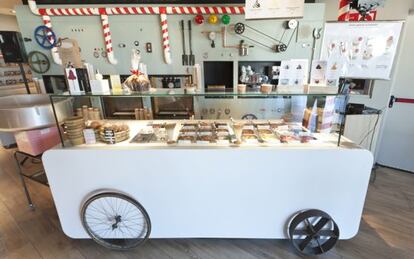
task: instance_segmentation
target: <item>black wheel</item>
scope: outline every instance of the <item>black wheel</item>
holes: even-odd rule
[[[84,228],[92,239],[99,244],[109,249],[122,250],[130,249],[138,246],[144,243],[149,237],[151,230],[151,223],[148,214],[141,204],[132,198],[120,193],[111,192],[109,193],[101,193],[94,196],[87,200],[84,204],[81,211],[81,219]]]
[[[252,114],[246,114],[242,116],[242,120],[256,120],[258,119],[256,115]]]
[[[235,33],[238,34],[243,34],[245,30],[245,25],[242,23],[236,23],[234,27]]]
[[[28,54],[28,63],[31,69],[37,73],[41,74],[45,73],[49,70],[50,66],[50,62],[46,55],[44,53],[37,51],[33,51]]]
[[[334,247],[339,238],[339,228],[333,219],[326,213],[319,210],[314,209],[310,210],[302,211],[293,216],[288,226],[288,235],[292,244],[299,253],[306,255],[317,255],[325,253]]]
[[[279,44],[281,45],[276,45],[276,52],[285,52],[287,49],[288,48],[287,45],[283,44]]]

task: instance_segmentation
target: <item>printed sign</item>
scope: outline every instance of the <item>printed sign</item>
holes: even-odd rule
[[[340,72],[340,76],[350,78],[381,79],[389,80],[398,45],[399,40],[402,27],[402,22],[349,22],[347,23],[326,23],[320,59],[328,61],[328,68],[335,65]]]
[[[304,13],[304,0],[246,0],[245,11],[245,19],[260,19],[283,18],[288,18],[303,17]]]

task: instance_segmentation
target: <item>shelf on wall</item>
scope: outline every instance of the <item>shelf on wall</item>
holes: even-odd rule
[[[176,89],[172,90],[166,89],[157,89],[156,91],[146,92],[133,92],[129,93],[122,91],[111,92],[103,93],[79,93],[71,94],[67,92],[60,94],[52,94],[51,97],[71,97],[69,96],[84,97],[207,97],[211,96],[218,97],[266,97],[289,96],[339,96],[344,94],[322,93],[311,93],[311,94],[295,92],[287,92],[285,91],[281,92],[275,91],[268,94],[257,92],[236,93],[232,92],[207,92],[185,93],[183,89]]]
[[[25,86],[25,84],[23,83],[19,83],[15,84],[5,85],[0,85],[0,90],[9,90],[13,89],[24,88]],[[32,82],[28,82],[29,87],[35,87],[34,83]]]

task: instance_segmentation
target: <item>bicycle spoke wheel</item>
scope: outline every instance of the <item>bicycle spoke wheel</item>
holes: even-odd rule
[[[148,239],[151,231],[151,223],[148,215],[144,208],[135,200],[123,194],[117,193],[102,193],[94,196],[85,202],[82,209],[81,214],[82,223],[85,229],[91,238],[99,244],[110,249],[124,250],[132,248],[142,244]]]

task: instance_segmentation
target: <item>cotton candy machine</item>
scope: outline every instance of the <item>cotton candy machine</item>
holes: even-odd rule
[[[16,95],[0,97],[0,132],[14,132],[34,129],[48,127],[52,126],[56,124],[50,100],[48,95],[38,94],[33,94],[29,95]],[[72,115],[72,98],[62,98],[62,100],[56,100],[54,104],[57,116],[62,121],[66,118]]]

